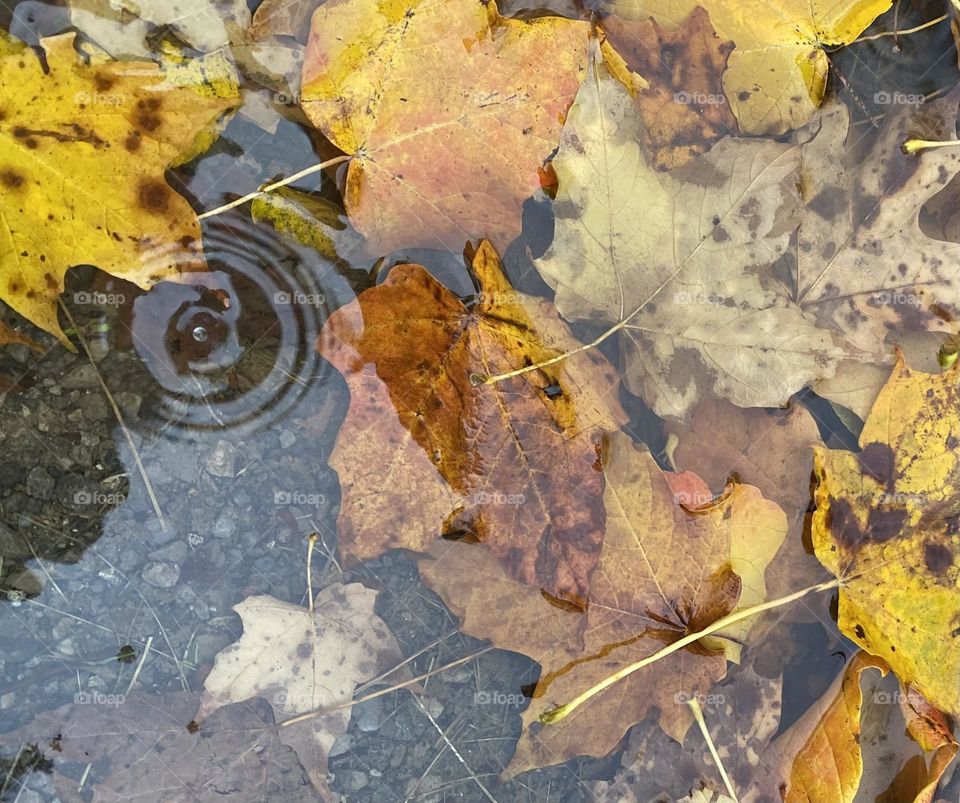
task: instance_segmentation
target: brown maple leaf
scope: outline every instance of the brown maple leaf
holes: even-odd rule
[[[637,95],[647,134],[646,144],[650,150],[652,163],[657,169],[668,170],[685,164],[698,155],[706,152],[720,137],[737,132],[737,122],[724,94],[721,78],[735,43],[722,40],[714,30],[707,12],[698,6],[675,31],[664,30],[653,18],[637,21],[629,21],[613,16],[603,20],[603,28],[608,40],[623,57],[630,69],[640,74],[650,84]]]
[[[610,436],[605,468],[607,529],[585,613],[553,605],[535,590],[504,576],[490,555],[467,544],[437,544],[419,564],[423,578],[461,619],[461,630],[502,648],[526,654],[542,665],[543,671],[523,717],[524,731],[506,775],[511,776],[532,768],[559,763],[578,755],[602,756],[611,751],[629,727],[657,708],[662,729],[680,742],[692,721],[686,698],[704,693],[727,672],[724,652],[698,642],[630,674],[554,724],[540,725],[539,716],[557,704],[565,703],[608,676],[717,621],[741,602],[741,591],[751,591],[736,570],[743,564],[737,557],[747,552],[762,573],[767,542],[781,540],[787,530],[784,514],[750,485],[734,485],[715,500],[704,483],[691,473],[664,474],[645,448],[634,445],[625,434]]]
[[[333,314],[322,331],[318,348],[345,376],[352,399],[330,461],[341,477],[342,503],[338,522],[341,554],[350,559],[369,559],[395,546],[424,552],[441,534],[466,533],[484,542],[516,578],[562,598],[582,603],[602,543],[605,519],[599,450],[603,433],[616,430],[625,418],[618,401],[616,371],[600,354],[584,352],[547,368],[491,385],[474,385],[471,375],[507,372],[560,355],[579,345],[549,302],[514,292],[491,245],[484,242],[471,261],[479,292],[476,303],[468,307],[417,264],[395,266],[383,284],[365,291],[354,302]]]

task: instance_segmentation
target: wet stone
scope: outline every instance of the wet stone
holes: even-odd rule
[[[40,432],[48,432],[57,430],[57,422],[61,416],[47,405],[41,402],[38,410],[37,417],[37,427]]]
[[[366,775],[358,770],[347,769],[336,772],[336,785],[345,792],[355,792],[360,790],[367,786],[369,781]]]
[[[162,562],[149,562],[144,567],[141,576],[145,582],[157,588],[168,589],[173,587],[177,584],[180,574],[180,567],[174,564]]]
[[[337,756],[345,754],[350,751],[352,739],[348,733],[336,738],[336,739],[328,752],[328,758],[333,758]]]
[[[186,543],[181,541],[177,541],[152,552],[147,556],[152,560],[179,564],[186,560],[188,555],[188,548]]]
[[[225,539],[233,537],[236,533],[238,528],[238,523],[235,517],[228,513],[222,513],[214,522],[211,533],[215,538]]]
[[[361,732],[376,732],[380,727],[383,709],[383,703],[381,698],[375,698],[358,704],[354,707],[353,718]]]
[[[208,473],[215,477],[226,478],[232,478],[236,476],[237,467],[239,456],[238,451],[234,445],[224,440],[219,440],[205,460],[205,467]]]
[[[65,375],[60,382],[63,388],[70,389],[75,389],[92,388],[99,385],[96,369],[91,364],[85,364],[76,367]]]
[[[44,500],[49,500],[53,498],[53,493],[56,486],[56,482],[46,469],[40,466],[31,469],[27,475],[26,482],[27,493],[34,498]]]
[[[88,422],[97,422],[105,419],[109,416],[110,411],[106,401],[100,394],[92,393],[83,395],[79,401],[79,408],[83,414],[83,418]]]
[[[132,392],[124,391],[115,394],[115,400],[124,416],[134,419],[138,419],[142,403],[142,397]]]

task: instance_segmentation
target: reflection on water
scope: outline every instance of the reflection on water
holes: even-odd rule
[[[167,283],[135,300],[131,325],[133,346],[163,391],[155,412],[164,420],[184,429],[239,429],[245,432],[271,426],[294,409],[313,381],[321,381],[327,368],[314,349],[317,332],[328,312],[330,291],[297,253],[270,234],[234,219],[208,226],[203,239],[210,273],[191,273],[180,283]]]

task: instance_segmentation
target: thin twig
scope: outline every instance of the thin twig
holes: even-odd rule
[[[301,178],[323,170],[327,168],[347,161],[353,157],[349,155],[342,155],[312,166],[298,172],[289,177],[263,187],[257,191],[244,196],[222,206],[198,215],[199,220],[207,219],[233,209],[266,194],[295,182]]]
[[[125,695],[126,696],[130,694],[141,672],[151,648],[155,636],[150,635],[145,644],[142,654],[129,683]]]
[[[312,558],[315,545],[319,537],[317,532],[313,532],[308,536],[307,557],[306,563],[308,600],[308,610],[312,616],[314,609],[314,599],[312,581]]]
[[[886,37],[897,37],[914,33],[936,25],[944,21],[948,18],[949,14],[946,14],[910,29],[902,30],[896,30],[883,32],[872,35],[859,37],[850,43],[853,44],[880,39]]]
[[[97,365],[94,360],[85,337],[77,325],[65,303],[60,297],[59,303],[76,334],[85,352],[125,437],[133,455],[136,465],[145,485],[146,490],[156,514],[163,532],[167,532],[167,525],[151,482],[147,474],[132,436],[123,419],[122,414]]]
[[[25,749],[25,745],[21,745],[12,763],[2,786],[0,786],[0,800],[2,800],[12,781],[18,764]]]
[[[483,783],[477,776],[449,738],[423,704],[422,701],[418,695],[415,699],[421,710],[431,723],[440,735],[444,742],[458,760],[464,767],[472,780],[476,783],[488,801],[492,803],[498,803]]]
[[[488,646],[470,655],[452,662],[432,671],[395,685],[338,705],[302,714],[280,723],[280,727],[287,727],[346,708],[353,706],[407,687],[415,684],[427,678],[472,660],[492,650],[493,646]]]

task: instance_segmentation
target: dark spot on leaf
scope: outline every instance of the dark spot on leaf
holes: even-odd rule
[[[150,132],[156,131],[160,126],[162,122],[159,116],[146,112],[144,112],[137,115],[136,122],[139,127],[144,130]]]
[[[841,189],[835,186],[828,186],[822,190],[809,201],[808,208],[820,217],[826,220],[833,220],[842,212],[846,204],[846,195]]]
[[[12,168],[6,168],[0,172],[0,180],[7,188],[12,189],[17,188],[23,185],[25,181],[25,176],[18,171]]]
[[[729,234],[723,226],[715,225],[712,235],[715,242],[720,243],[727,241],[731,239]]]
[[[134,131],[129,134],[125,140],[124,145],[127,151],[132,152],[136,152],[141,146],[141,135],[139,131]]]
[[[115,82],[115,78],[111,76],[101,73],[97,73],[94,78],[94,83],[98,92],[106,92],[114,86]]]
[[[156,180],[144,180],[140,185],[138,192],[138,199],[140,204],[143,208],[156,213],[162,213],[167,211],[168,207],[168,201],[169,189],[163,182]]]
[[[953,557],[951,551],[943,545],[932,541],[929,541],[924,544],[924,559],[927,569],[932,573],[936,575],[943,575],[953,564]]]
[[[854,629],[854,632],[857,638],[861,640],[865,640],[865,632],[863,628],[860,624],[857,624]]]
[[[879,442],[872,442],[866,446],[858,456],[861,471],[886,486],[887,490],[892,492],[895,478],[895,459],[892,448],[887,444]]]
[[[884,510],[877,508],[873,508],[868,515],[865,537],[874,542],[884,542],[896,537],[901,533],[907,518],[907,510]]]

